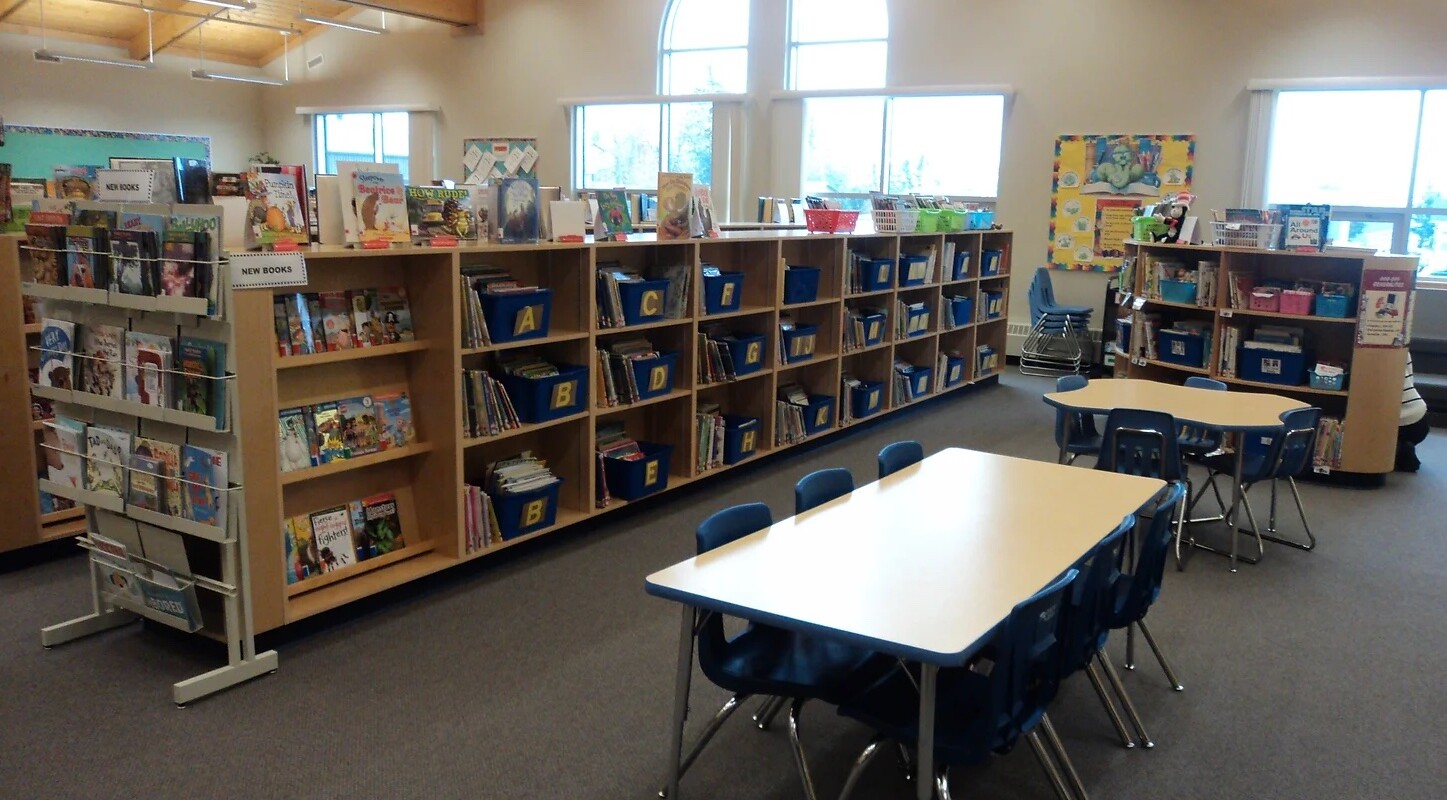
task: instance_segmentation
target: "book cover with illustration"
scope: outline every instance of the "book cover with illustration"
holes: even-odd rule
[[[341,428],[342,441],[349,458],[376,452],[380,449],[380,431],[382,426],[372,397],[364,395],[357,397],[347,398],[337,401],[337,413]]]
[[[353,174],[352,192],[355,198],[359,240],[364,244],[372,242],[395,243],[407,243],[411,241],[411,230],[408,222],[405,190],[400,174],[368,171],[358,171]]]
[[[136,295],[153,295],[148,265],[143,258],[141,231],[117,230],[111,233],[111,252],[116,288],[120,293]]]
[[[117,325],[87,324],[81,326],[79,334],[79,351],[87,357],[79,360],[79,390],[90,393],[118,399],[123,397],[123,386],[121,361],[124,344],[125,329]]]
[[[283,473],[308,468],[316,465],[312,462],[305,417],[301,409],[294,408],[281,411],[278,416],[278,430],[280,449],[280,468]]]
[[[165,466],[160,459],[134,452],[129,458],[129,489],[126,499],[127,505],[162,513],[164,482],[159,471]]]
[[[426,243],[439,237],[451,237],[463,242],[475,241],[479,236],[479,227],[474,209],[472,191],[466,188],[450,189],[439,187],[426,187],[408,186],[406,190],[407,214],[412,238],[419,243]]]
[[[182,446],[178,443],[146,437],[135,437],[133,453],[155,459],[160,462],[159,473],[165,476],[161,493],[164,503],[163,513],[179,517],[183,516],[185,499],[180,478],[181,474],[181,458]]]
[[[208,314],[213,316],[220,313],[223,300],[222,283],[218,276],[220,251],[223,238],[221,223],[222,210],[217,206],[191,205],[172,209],[164,242],[185,241],[183,235],[188,233],[192,251],[189,264],[176,250],[165,257],[174,261],[170,268],[181,273],[188,269],[194,273],[191,296],[204,297],[208,300]],[[167,263],[162,262],[161,286],[165,287]]]
[[[601,237],[612,240],[626,239],[626,235],[633,233],[630,206],[625,192],[620,190],[602,190],[597,193],[598,211],[597,220],[602,226]],[[601,232],[595,230],[595,237]]]
[[[499,183],[499,220],[502,243],[538,243],[540,223],[540,209],[538,199],[538,185],[536,180],[523,178],[504,178]]]
[[[690,237],[690,212],[692,201],[692,191],[693,177],[692,173],[679,173],[659,172],[658,177],[658,208],[657,237],[660,241],[665,240],[686,239]]]
[[[376,289],[375,317],[380,323],[382,343],[387,344],[412,341],[416,338],[405,288],[401,286],[387,286]]]
[[[337,402],[331,401],[312,406],[312,427],[317,445],[318,464],[325,464],[349,457],[349,453],[344,443],[342,426]]]
[[[312,335],[312,326],[310,318],[310,310],[305,293],[286,295],[285,303],[288,325],[288,333],[292,355],[309,354],[314,352],[314,341]]]
[[[289,560],[288,579],[289,583],[306,579],[322,573],[321,563],[311,525],[310,514],[300,514],[285,520],[286,538],[289,549]]]
[[[197,337],[183,336],[178,343],[179,352],[178,357],[180,371],[177,404],[182,411],[213,416],[218,430],[226,426],[226,404],[229,381],[220,379],[225,376],[226,358],[226,343]]]
[[[396,496],[392,492],[388,492],[362,499],[364,523],[363,539],[369,548],[373,548],[378,556],[403,548],[406,544],[398,513]]]
[[[409,398],[406,392],[398,391],[374,395],[372,399],[374,404],[379,410],[379,416],[381,420],[380,447],[386,449],[406,446],[416,439]]]
[[[41,320],[42,327],[41,331],[38,376],[39,385],[69,390],[79,383],[75,380],[73,369],[75,341],[75,324],[69,321],[45,318]]]
[[[197,257],[194,235],[188,232],[175,230],[166,232],[162,246],[162,258],[159,274],[159,294],[169,296],[200,296],[196,278]]]
[[[338,161],[336,167],[338,176],[337,187],[341,209],[344,238],[348,244],[361,244],[361,224],[358,212],[361,202],[354,190],[356,173],[361,172],[400,174],[400,165],[372,162]]]
[[[714,213],[710,187],[702,184],[693,184],[692,189],[693,199],[692,218],[690,224],[691,235],[702,238],[718,238],[722,235]]]
[[[25,228],[29,250],[27,252],[31,266],[31,280],[36,283],[55,286],[68,284],[63,267],[66,263],[63,254],[66,244],[63,226],[30,222]]]
[[[172,384],[172,340],[162,335],[127,330],[125,334],[124,398],[147,405],[164,407],[168,405]]]
[[[312,513],[310,519],[313,541],[323,572],[331,572],[356,564],[355,547],[353,543],[349,510],[345,505]]]
[[[351,294],[354,334],[358,346],[363,347],[379,346],[383,343],[381,323],[376,314],[377,294],[375,290],[355,290]]]
[[[53,167],[52,173],[54,182],[51,197],[76,200],[89,200],[94,198],[98,165],[58,165]]]
[[[65,249],[65,260],[68,285],[81,288],[109,288],[108,260],[104,252],[108,246],[108,239],[105,235],[105,229],[87,225],[71,225],[66,228]]]
[[[119,499],[126,498],[127,484],[126,461],[130,452],[131,437],[129,433],[114,429],[93,425],[86,428],[85,456],[86,460],[86,479],[85,488],[94,492],[111,495]]]
[[[226,499],[229,493],[224,490],[228,485],[228,461],[226,453],[186,443],[182,449],[182,458],[186,497],[185,517],[202,524],[225,528],[227,520]]]
[[[301,197],[294,177],[288,174],[252,171],[246,173],[247,223],[245,227],[245,245],[248,249],[286,243],[304,246],[310,238],[306,229]]]
[[[86,451],[86,425],[80,421],[64,417],[55,417],[45,421],[44,443],[58,449],[44,449],[47,469],[46,477],[53,482],[73,488],[83,488],[85,472],[83,457]]]
[[[321,353],[327,352],[327,346],[324,319],[319,295],[309,293],[305,295],[309,328],[311,338],[312,352]]]
[[[351,349],[355,346],[350,301],[347,292],[343,291],[320,292],[320,300],[326,346],[328,351]]]

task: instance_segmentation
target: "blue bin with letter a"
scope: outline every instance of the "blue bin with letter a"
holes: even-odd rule
[[[677,353],[661,353],[658,357],[631,360],[628,365],[632,369],[639,400],[645,400],[665,395],[674,390],[674,378]]]
[[[506,389],[520,420],[529,423],[545,422],[581,412],[585,409],[589,390],[587,367],[558,364],[559,375],[533,378],[509,375],[503,375],[498,379]]]
[[[856,419],[870,416],[878,412],[883,406],[884,383],[864,381],[858,386],[851,387],[849,400],[852,414]]]
[[[718,276],[703,276],[705,314],[719,314],[740,310],[744,272],[723,272]]]
[[[755,373],[763,369],[765,362],[765,353],[766,337],[762,335],[743,334],[727,336],[719,339],[720,344],[727,348],[733,364],[735,376],[742,376]]]
[[[758,418],[725,414],[725,431],[724,464],[731,465],[750,457],[756,453],[762,424]]]
[[[481,292],[479,297],[490,339],[495,343],[504,343],[546,337],[549,333],[552,291],[545,288],[533,291],[498,293]]]
[[[803,418],[805,435],[813,435],[833,427],[834,423],[835,398],[821,395],[809,395],[809,405],[803,408]]]
[[[623,281],[618,283],[618,290],[623,309],[624,321],[626,325],[635,325],[664,320],[665,303],[670,281],[666,279],[661,280]]]
[[[636,460],[627,460],[612,458],[603,458],[604,473],[611,496],[625,500],[633,501],[667,488],[672,445],[640,442],[639,445],[644,457]]]
[[[561,480],[539,489],[513,494],[501,494],[491,499],[497,516],[500,535],[504,541],[549,527],[556,522],[557,505],[561,484]]]

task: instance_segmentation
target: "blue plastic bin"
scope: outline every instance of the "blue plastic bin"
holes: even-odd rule
[[[849,400],[853,417],[862,418],[875,414],[882,408],[884,383],[866,381],[855,387],[851,387]]]
[[[1340,391],[1344,389],[1347,377],[1345,373],[1339,375],[1327,376],[1320,375],[1314,369],[1308,372],[1308,382],[1310,387],[1316,389],[1335,391]]]
[[[788,266],[784,273],[783,303],[787,305],[812,302],[817,301],[821,272],[819,267],[797,266]]]
[[[546,487],[515,494],[502,494],[491,498],[497,516],[500,536],[505,541],[548,527],[555,523],[561,480]]]
[[[758,418],[734,415],[725,415],[724,463],[730,465],[752,456],[757,450],[762,425]]]
[[[955,386],[964,382],[965,378],[965,359],[961,357],[946,356],[946,370],[943,384],[946,388]]]
[[[980,320],[990,320],[999,318],[1002,314],[1002,310],[991,310],[992,307],[1003,307],[1003,302],[1004,296],[1003,292],[991,291],[985,291],[981,293],[985,301],[980,309]]]
[[[673,390],[677,353],[660,353],[658,357],[633,360],[629,362],[638,392],[639,401],[666,395]]]
[[[1195,304],[1197,297],[1197,284],[1192,282],[1164,279],[1160,280],[1160,298],[1165,301],[1174,303]]]
[[[1332,295],[1318,294],[1315,300],[1315,311],[1317,316],[1340,318],[1347,318],[1353,316],[1355,312],[1354,305],[1351,297],[1343,295]]]
[[[829,429],[834,426],[834,416],[835,398],[821,395],[809,395],[809,405],[803,409],[803,418],[805,434],[810,435]]]
[[[910,374],[909,379],[911,383],[911,391],[915,399],[917,399],[930,394],[932,390],[932,375],[933,369],[929,367],[916,366],[913,373]]]
[[[970,324],[973,320],[973,297],[951,297],[946,299],[950,305],[955,328]]]
[[[919,286],[926,282],[928,262],[928,257],[921,255],[900,255],[899,263],[898,285],[902,287]]]
[[[918,309],[906,309],[906,327],[907,337],[916,337],[926,335],[929,331],[929,307]]]
[[[623,305],[624,322],[627,326],[664,320],[665,302],[670,281],[666,279],[661,280],[627,281],[618,283],[618,292]]]
[[[718,314],[740,310],[744,272],[724,272],[717,276],[703,276],[705,314]]]
[[[1207,341],[1205,336],[1186,333],[1173,330],[1160,330],[1158,335],[1157,354],[1159,360],[1165,362],[1182,366],[1201,368],[1206,366],[1205,350]]]
[[[1306,364],[1306,353],[1293,353],[1274,350],[1250,348],[1244,345],[1238,351],[1238,369],[1240,377],[1245,380],[1292,386],[1305,384]]]
[[[499,379],[506,389],[520,420],[529,423],[544,422],[578,413],[585,409],[589,390],[587,367],[558,364],[559,375],[537,378],[503,375]]]
[[[968,278],[970,253],[964,251],[955,253],[950,280],[954,281],[963,280]]]
[[[996,249],[986,249],[982,251],[981,272],[981,277],[991,277],[999,274],[1003,258],[1003,251]]]
[[[727,336],[718,340],[729,352],[736,377],[756,373],[765,366],[765,354],[766,336],[745,334]]]
[[[887,316],[882,313],[872,313],[864,315],[860,318],[864,328],[864,338],[861,346],[868,347],[881,344],[884,340],[887,322]]]
[[[490,339],[495,343],[504,343],[544,337],[549,334],[552,294],[550,289],[543,288],[535,291],[511,293],[480,293],[479,297]]]
[[[972,230],[988,229],[993,225],[994,217],[994,211],[971,211],[967,213],[968,227]]]
[[[894,276],[894,263],[891,259],[883,258],[875,258],[862,261],[860,265],[860,284],[862,292],[870,292],[886,290],[892,288]]]
[[[612,496],[631,501],[641,498],[665,489],[668,483],[672,445],[640,442],[639,446],[645,457],[632,461],[613,458],[602,458],[608,487]]]
[[[810,360],[814,357],[817,337],[817,326],[797,324],[792,330],[781,330],[781,335],[783,346],[783,362],[787,364]]]

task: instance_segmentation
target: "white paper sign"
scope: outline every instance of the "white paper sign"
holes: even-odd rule
[[[100,169],[96,171],[96,195],[98,200],[112,202],[151,203],[154,189],[155,173],[150,170],[122,170]]]
[[[266,253],[234,253],[229,255],[232,272],[231,280],[233,289],[265,289],[288,286],[303,285],[308,282],[306,265],[302,252],[270,252]]]
[[[538,158],[538,151],[534,146],[528,145],[522,152],[523,154],[520,163],[521,170],[524,172],[531,172]]]
[[[481,148],[474,144],[468,148],[464,158],[464,166],[468,172],[475,172],[479,163],[483,157],[483,152]]]
[[[504,162],[507,176],[515,176],[521,163],[524,158],[524,154],[522,150],[511,150],[508,154]]]

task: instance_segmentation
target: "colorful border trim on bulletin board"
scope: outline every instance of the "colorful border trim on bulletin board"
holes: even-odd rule
[[[1119,271],[1124,253],[1123,241],[1130,235],[1132,218],[1138,206],[1151,204],[1167,195],[1191,191],[1196,143],[1193,134],[1096,134],[1092,135],[1063,135],[1055,142],[1047,265],[1052,269],[1109,272]]]

